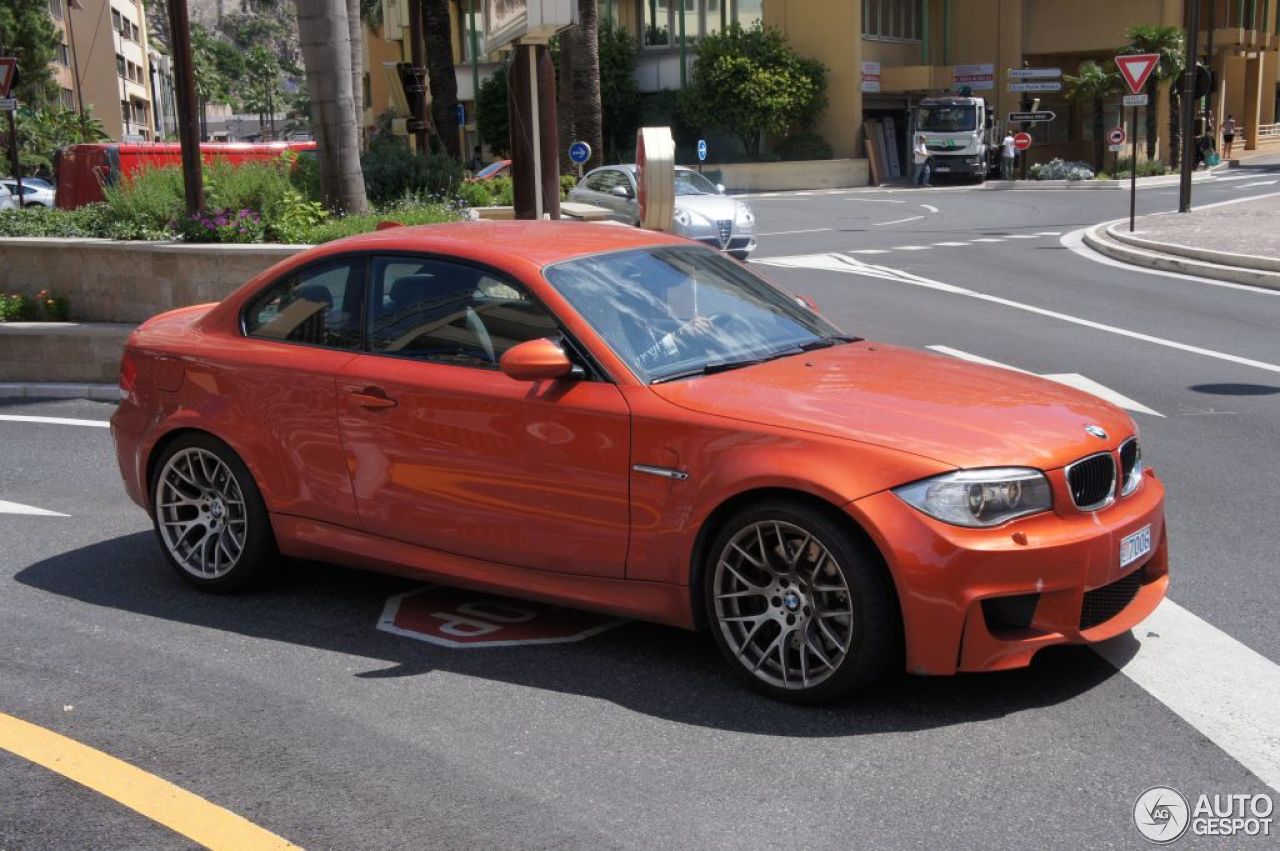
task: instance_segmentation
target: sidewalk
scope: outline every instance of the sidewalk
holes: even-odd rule
[[[1219,204],[1186,213],[1163,213],[1138,217],[1135,232],[1129,233],[1127,221],[1098,225],[1085,232],[1084,242],[1100,254],[1133,265],[1280,290],[1280,230],[1274,226],[1280,219],[1280,191],[1269,196]]]

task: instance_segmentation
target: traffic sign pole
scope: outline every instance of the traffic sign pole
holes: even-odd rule
[[[1136,179],[1138,146],[1137,141],[1137,121],[1138,109],[1135,105],[1132,109],[1132,125],[1133,131],[1132,135],[1131,162],[1131,192],[1130,215],[1130,233],[1134,232],[1135,228],[1136,208]]]

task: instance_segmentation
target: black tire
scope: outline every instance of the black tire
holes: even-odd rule
[[[163,553],[176,572],[193,586],[209,592],[232,593],[261,583],[274,573],[281,561],[267,511],[259,489],[241,459],[222,441],[203,433],[192,433],[181,436],[165,447],[153,466],[150,488],[153,526]],[[213,543],[215,571],[203,574],[185,564],[178,554],[187,543],[206,539],[217,530],[218,536]],[[227,475],[214,474],[209,489],[202,489],[200,475],[190,465],[186,466],[186,476],[195,476],[195,480],[182,480],[183,461],[203,459],[203,469],[219,470],[212,460],[220,461]],[[176,497],[192,501],[176,507],[162,508],[162,490]],[[175,532],[180,523],[191,526],[193,534]],[[190,546],[188,562],[199,560]],[[230,545],[242,534],[239,548]],[[223,506],[215,515],[213,502]],[[171,461],[177,469],[169,476]],[[241,505],[237,507],[235,497],[238,492]],[[224,488],[225,495],[217,492],[218,487]],[[208,552],[207,543],[199,549]],[[203,530],[204,538],[196,538]]]
[[[707,554],[703,572],[702,594],[710,631],[732,669],[752,687],[776,699],[794,703],[817,704],[843,698],[868,687],[903,668],[903,638],[900,611],[890,576],[879,554],[869,542],[853,532],[837,513],[798,502],[780,500],[757,503],[734,514],[718,531]],[[769,574],[770,568],[756,570],[746,556],[785,561],[790,546],[795,546],[790,586],[775,576],[771,591],[761,594],[753,583]],[[828,662],[818,682],[797,681],[793,659],[802,666],[815,664],[819,644]],[[818,552],[810,583],[797,582],[805,574],[798,564],[816,549],[800,535],[806,534],[831,557],[829,562]],[[828,623],[847,640],[847,650],[837,659],[831,649],[839,645],[818,631]],[[777,624],[778,661],[768,651],[756,652],[769,638],[770,620]],[[743,571],[754,571],[746,582],[734,570],[721,570],[721,562],[735,560]],[[758,550],[748,543],[753,532],[761,534]],[[849,624],[842,622],[841,605],[849,609]],[[821,590],[837,587],[842,580],[847,593]],[[729,548],[736,540],[743,541],[746,550]],[[775,543],[765,529],[779,529]],[[749,618],[766,621],[760,625],[742,623]],[[797,619],[792,627],[785,625],[792,612]],[[788,610],[794,596],[800,599],[796,609]],[[755,626],[760,638],[746,636]],[[720,593],[731,599],[717,600]]]

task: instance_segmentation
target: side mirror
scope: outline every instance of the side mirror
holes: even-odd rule
[[[802,294],[797,294],[796,298],[800,303],[811,311],[816,314],[820,313],[818,306],[814,300],[810,296]]]
[[[723,194],[726,190],[726,186],[722,183],[715,184],[717,191]]]
[[[549,339],[543,338],[523,342],[508,349],[499,359],[499,367],[504,374],[515,380],[529,381],[554,380],[571,376],[580,371],[570,360],[560,345]]]
[[[616,185],[609,190],[611,195],[622,198],[630,198],[632,194],[626,186]]]

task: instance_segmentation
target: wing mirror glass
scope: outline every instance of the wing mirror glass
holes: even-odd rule
[[[561,346],[551,339],[543,338],[520,343],[510,348],[499,358],[499,366],[502,372],[511,378],[522,381],[554,380],[569,377],[580,377],[583,369],[573,364]]]
[[[616,185],[610,189],[610,194],[617,197],[624,198],[631,198],[631,193],[627,187],[620,185]]]
[[[817,304],[810,296],[803,294],[797,294],[797,300],[815,314],[820,314],[820,310]]]
[[[721,183],[715,184],[717,191],[723,194],[726,190],[725,184]]]

